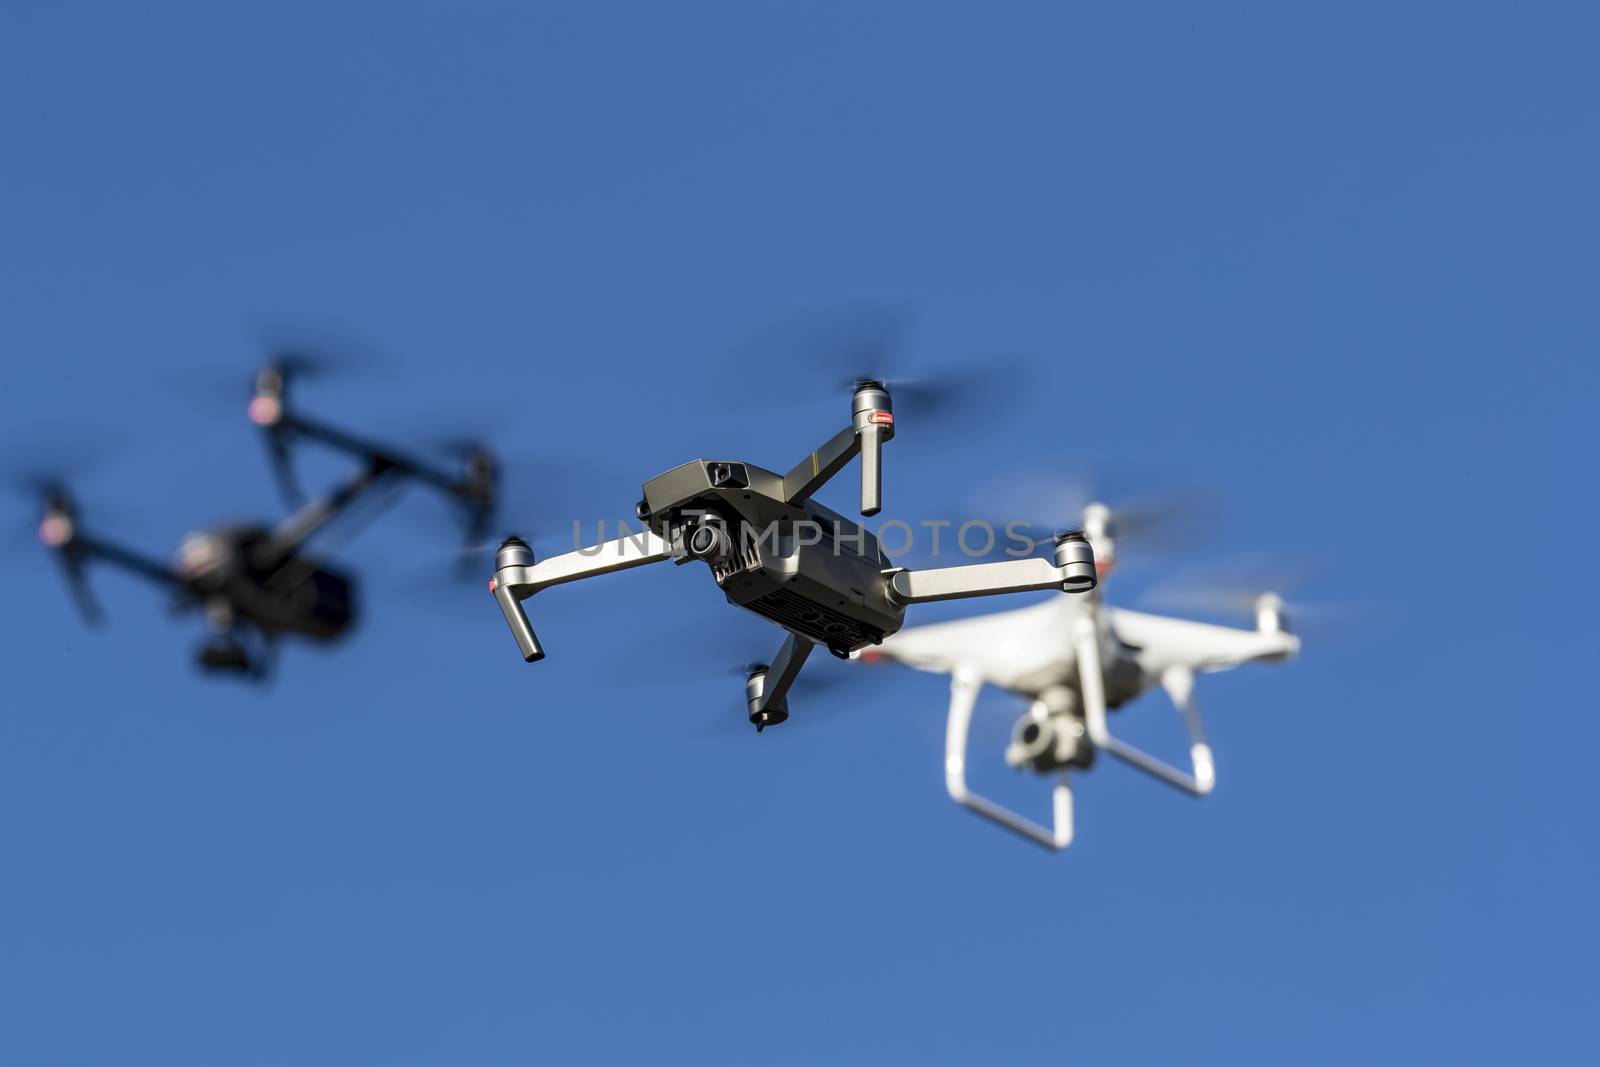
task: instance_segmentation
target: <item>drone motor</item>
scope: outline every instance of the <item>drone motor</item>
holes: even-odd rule
[[[758,732],[769,726],[780,724],[788,719],[789,713],[786,696],[768,703],[766,707],[761,708],[768,668],[765,664],[751,666],[746,678],[745,689],[750,722],[755,726]]]

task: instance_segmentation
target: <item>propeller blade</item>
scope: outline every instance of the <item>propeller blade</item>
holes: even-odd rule
[[[45,442],[34,439],[24,443],[6,445],[0,451],[5,457],[0,463],[0,482],[8,491],[37,499],[81,481],[105,467],[126,450],[127,442],[121,435],[95,431],[87,432],[77,431],[64,439]]]
[[[234,403],[245,387],[254,401],[264,372],[277,372],[282,385],[304,380],[320,381],[376,374],[383,364],[356,341],[327,330],[272,328],[258,331],[245,342],[245,350],[256,355],[208,360],[203,364],[191,364],[157,369],[154,382],[165,392],[205,405]],[[263,412],[252,408],[251,417],[258,422],[268,422]]]
[[[1017,522],[1028,535],[1040,541],[1064,530],[1083,529],[1099,524],[1099,536],[1109,536],[1119,548],[1153,555],[1190,549],[1206,542],[1220,525],[1223,508],[1217,492],[1191,485],[1140,491],[1120,491],[1116,484],[1130,482],[1130,478],[1095,478],[1080,470],[1062,469],[1025,471],[994,480],[974,498],[974,506],[997,531]]]
[[[1024,360],[1013,356],[970,357],[957,365],[939,366],[910,354],[908,320],[903,311],[881,306],[857,306],[801,315],[763,330],[741,342],[713,368],[712,379],[751,383],[759,405],[764,395],[768,404],[839,402],[863,381],[875,381],[889,388],[898,426],[913,433],[928,429],[963,427],[975,428],[1027,388],[1028,369]]]
[[[460,494],[463,532],[456,570],[461,577],[476,577],[488,570],[486,563],[495,529],[499,499],[499,464],[493,452],[482,442],[470,439],[456,439],[440,444],[437,449],[454,459],[461,465]]]
[[[699,732],[730,733],[751,731],[743,684],[753,670],[767,668],[788,635],[739,608],[724,603],[711,610],[694,611],[690,617],[675,616],[669,625],[631,640],[619,654],[626,666],[612,684],[629,690],[674,688],[688,683],[715,680],[726,686],[726,696],[717,699],[715,709]],[[796,721],[814,720],[851,706],[849,701],[837,699],[837,690],[847,683],[859,683],[864,677],[859,667],[835,659],[819,647],[812,650],[790,691],[789,700],[796,712],[784,726],[786,730]]]
[[[1315,631],[1335,630],[1365,614],[1357,606],[1302,599],[1294,594],[1312,582],[1327,569],[1321,562],[1311,557],[1278,555],[1241,557],[1189,568],[1149,586],[1134,600],[1136,606],[1151,610],[1204,615],[1256,617],[1265,609],[1278,616],[1287,628],[1301,633],[1308,625]]]

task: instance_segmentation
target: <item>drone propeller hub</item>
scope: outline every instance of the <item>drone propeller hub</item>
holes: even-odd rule
[[[858,432],[869,427],[876,427],[884,442],[894,436],[894,419],[890,394],[887,387],[881,382],[871,379],[862,379],[857,382],[852,399],[853,422]]]
[[[1289,628],[1283,599],[1275,593],[1269,592],[1257,597],[1255,604],[1255,612],[1258,631],[1262,633],[1278,634],[1288,632]]]
[[[509,567],[528,567],[534,565],[535,557],[528,543],[518,536],[513,535],[506,538],[502,543],[496,554],[495,566],[497,571]],[[491,592],[496,587],[491,584]]]

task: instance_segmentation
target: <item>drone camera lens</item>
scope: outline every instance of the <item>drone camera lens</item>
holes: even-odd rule
[[[721,542],[721,534],[719,530],[710,524],[703,524],[696,527],[689,533],[687,545],[690,552],[697,557],[704,558],[715,554],[719,549]]]

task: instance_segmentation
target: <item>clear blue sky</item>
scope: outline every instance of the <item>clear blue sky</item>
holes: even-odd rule
[[[763,734],[705,735],[708,714],[738,715],[733,679],[629,690],[619,636],[672,631],[717,600],[706,575],[663,567],[548,596],[538,617],[551,659],[525,667],[482,589],[418,591],[441,559],[431,502],[418,496],[359,541],[369,619],[337,652],[294,650],[266,694],[198,679],[187,665],[196,630],[131,579],[101,575],[112,628],[85,631],[44,559],[23,540],[0,563],[8,608],[0,624],[0,1060],[14,1064],[410,1064],[1070,1060],[1105,1063],[1585,1062],[1593,1054],[1596,922],[1593,486],[1597,258],[1596,8],[1580,4],[746,3],[712,4],[14,4],[0,38],[0,434],[8,451],[86,431],[116,444],[79,486],[89,518],[160,554],[206,521],[275,513],[277,499],[239,402],[200,403],[179,372],[245,368],[283,326],[347,337],[382,370],[307,389],[306,408],[394,438],[467,421],[517,457],[574,458],[619,475],[599,493],[606,515],[626,514],[643,479],[696,455],[729,454],[782,469],[843,422],[839,404],[742,415],[692,372],[788,316],[862,300],[906,308],[917,354],[949,362],[1020,352],[1035,372],[994,434],[936,443],[907,423],[888,454],[891,513],[947,506],[995,466],[1069,461],[1218,486],[1231,509],[1198,561],[1262,548],[1324,556],[1333,567],[1308,594],[1367,607],[1294,664],[1206,679],[1220,788],[1200,803],[1105,765],[1081,782],[1079,843],[1063,858],[1023,845],[948,803],[939,771],[945,688],[932,676],[895,676],[824,720]],[[981,780],[1021,803],[1045,797],[999,764],[1004,703]],[[1130,714],[1175,731],[1159,701]],[[536,524],[537,485],[509,525]]]

